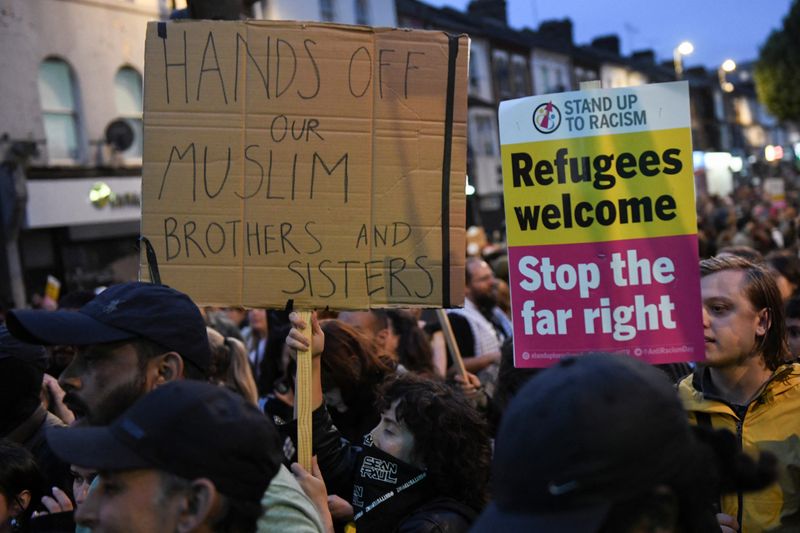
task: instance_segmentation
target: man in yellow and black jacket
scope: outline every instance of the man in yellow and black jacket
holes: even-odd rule
[[[800,365],[785,362],[790,358],[786,340],[782,303],[777,286],[766,270],[742,258],[727,256],[700,261],[706,360],[693,375],[687,377],[679,384],[679,393],[693,423],[732,431],[736,436],[740,449],[751,454],[767,451],[775,455],[779,463],[779,477],[777,482],[759,492],[735,493],[722,496],[720,522],[723,531],[738,531],[745,533],[800,531]]]

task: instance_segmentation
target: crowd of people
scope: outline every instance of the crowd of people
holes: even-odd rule
[[[0,331],[0,531],[173,531],[412,532],[505,531],[626,533],[800,531],[800,367],[794,363],[800,353],[800,261],[797,254],[794,213],[775,209],[739,190],[734,201],[704,197],[699,203],[701,289],[706,360],[696,365],[678,364],[653,367],[626,356],[595,353],[566,358],[546,370],[514,369],[506,255],[490,247],[465,262],[465,306],[447,313],[457,343],[449,349],[442,323],[433,311],[402,309],[314,313],[307,324],[297,313],[235,308],[198,308],[186,294],[162,285],[132,282],[63,297],[57,310],[9,310]],[[295,357],[298,350],[312,351],[313,461],[310,472],[298,464],[295,407]]]

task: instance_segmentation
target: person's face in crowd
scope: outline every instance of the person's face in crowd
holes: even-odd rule
[[[237,326],[241,326],[248,314],[248,312],[242,308],[234,307],[232,308],[226,308],[225,312],[228,318]]]
[[[86,498],[90,487],[97,474],[94,470],[83,468],[76,465],[71,465],[70,470],[73,480],[73,493],[77,507],[78,506],[82,505]]]
[[[100,472],[98,485],[75,511],[75,520],[79,525],[90,528],[94,533],[113,532],[141,533],[159,531],[178,531],[178,521],[181,511],[179,507],[181,499],[178,495],[163,494],[161,473],[153,469],[144,469],[114,472]]]
[[[487,308],[493,308],[496,304],[496,279],[490,266],[485,261],[469,265],[471,277],[467,287],[467,295],[478,307]]]
[[[266,312],[264,309],[252,309],[248,311],[249,324],[253,332],[263,337],[267,336],[268,326]]]
[[[789,318],[786,320],[787,338],[789,346],[793,359],[800,357],[800,318]]]
[[[400,400],[395,400],[391,405],[389,409],[382,413],[380,422],[371,432],[372,441],[374,446],[400,460],[413,465],[420,466],[415,459],[414,448],[415,439],[412,433],[402,421],[398,421],[396,415],[396,409]]]
[[[791,282],[784,276],[778,273],[773,276],[778,287],[779,291],[781,295],[782,302],[786,303],[790,299],[795,288]]]
[[[87,422],[92,425],[106,425],[110,423],[148,390],[145,369],[141,367],[135,346],[128,342],[119,342],[79,347],[77,354],[70,365],[64,370],[59,379],[59,383],[66,392],[64,403],[76,415],[76,422]]]
[[[739,365],[747,358],[756,353],[757,337],[765,335],[768,325],[767,309],[756,310],[745,294],[745,272],[736,270],[726,270],[711,274],[701,278],[701,290],[703,305],[703,322],[705,339],[706,363],[713,367],[725,367]]]

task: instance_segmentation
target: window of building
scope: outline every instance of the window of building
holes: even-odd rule
[[[124,119],[130,125],[134,132],[134,142],[126,151],[121,154],[125,159],[138,159],[142,158],[143,142],[142,99],[143,95],[142,86],[142,77],[136,70],[130,67],[123,67],[118,70],[114,81],[116,106],[120,117]]]
[[[483,115],[475,115],[475,129],[477,138],[477,142],[475,147],[479,155],[484,156],[495,156],[497,152],[495,142],[495,129],[491,117]]]
[[[498,51],[493,54],[494,64],[494,72],[498,90],[499,97],[502,99],[506,99],[512,96],[510,75],[509,68],[509,62],[507,54]]]
[[[369,0],[355,0],[355,14],[356,24],[366,25],[370,25]]]
[[[564,82],[564,72],[560,69],[555,70],[556,76],[556,86],[552,89],[556,92],[562,92],[566,90],[566,85]]]
[[[320,12],[321,20],[330,22],[335,20],[335,0],[320,0]]]
[[[514,56],[512,59],[512,74],[513,92],[514,96],[519,97],[527,96],[531,93],[528,88],[527,77],[527,63],[525,58],[521,56]]]
[[[549,93],[550,91],[549,68],[545,65],[540,65],[539,68],[540,85],[544,94]]]
[[[50,58],[43,61],[39,67],[38,82],[47,147],[47,152],[51,161],[64,160],[78,161],[81,157],[80,129],[76,94],[77,90],[72,70],[65,61],[54,58]]]
[[[470,89],[477,92],[480,88],[480,80],[481,76],[478,58],[475,49],[470,50],[469,69],[469,73]]]

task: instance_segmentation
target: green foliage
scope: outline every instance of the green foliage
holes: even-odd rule
[[[756,87],[759,98],[771,113],[780,120],[800,120],[800,0],[794,0],[781,28],[772,32],[761,49],[755,72]]]

